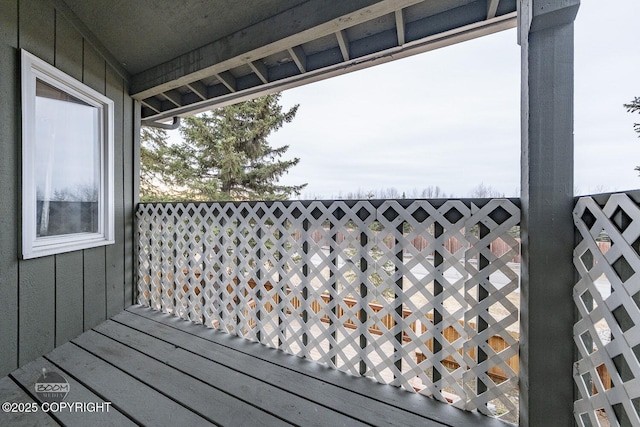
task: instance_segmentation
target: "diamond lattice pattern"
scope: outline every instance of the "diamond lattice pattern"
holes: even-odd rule
[[[480,201],[412,201],[250,202],[203,204],[142,204],[138,210],[139,253],[138,298],[141,304],[346,371],[430,395],[464,409],[495,415],[495,402],[502,408],[499,415],[515,414],[518,409],[511,396],[517,395],[518,315],[518,276],[507,264],[517,256],[519,242],[512,234],[520,219],[519,207],[507,199]],[[504,250],[496,252],[493,246],[499,243]]]
[[[640,272],[640,208],[637,201],[631,194],[612,194],[605,200],[588,197],[579,198],[574,211],[574,219],[580,240],[574,251],[574,263],[579,275],[579,280],[574,288],[574,300],[579,312],[578,320],[574,327],[574,340],[578,350],[578,358],[574,368],[574,379],[579,392],[574,407],[575,419],[579,426],[602,426],[601,419],[606,418],[611,426],[640,426],[640,331],[640,276],[635,273]],[[603,240],[610,240],[610,249],[604,252],[599,244]]]

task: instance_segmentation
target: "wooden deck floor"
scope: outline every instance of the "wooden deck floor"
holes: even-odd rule
[[[0,379],[0,397],[3,402],[39,402],[34,386],[43,369],[61,374],[69,383],[70,391],[63,402],[111,402],[109,412],[76,412],[67,410],[45,413],[40,410],[35,413],[0,412],[0,426],[64,425],[74,426],[99,425],[199,426],[210,425],[235,426],[355,426],[364,425],[425,427],[448,426],[488,426],[503,427],[508,424],[478,414],[465,412],[420,395],[334,370],[313,362],[141,307],[132,307],[52,352]]]

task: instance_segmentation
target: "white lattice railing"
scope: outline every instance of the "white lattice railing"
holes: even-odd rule
[[[490,200],[254,202],[167,204],[142,204],[138,209],[139,254],[138,259],[138,300],[142,304],[359,375],[365,375],[412,391],[416,390],[468,410],[476,410],[512,421],[517,420],[518,322],[519,287],[518,268],[511,261],[518,258],[519,244],[516,234],[520,218],[519,207],[509,199]]]
[[[574,368],[574,378],[579,392],[574,406],[576,423],[580,426],[640,426],[640,319],[640,250],[640,193],[634,192],[580,198],[575,206],[574,217],[579,241],[574,252],[574,264],[580,277],[574,289],[574,299],[579,313],[577,322],[574,327],[574,340],[578,350],[578,358]],[[611,243],[602,244],[603,240]]]

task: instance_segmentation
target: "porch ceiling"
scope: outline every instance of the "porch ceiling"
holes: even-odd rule
[[[130,76],[131,95],[143,103],[142,119],[159,121],[241,101],[259,95],[281,90],[470,39],[516,26],[516,0],[245,0],[238,2],[234,0],[182,0],[178,2],[159,2],[154,0],[118,1],[90,0],[60,0],[94,36],[93,42],[111,54],[116,66]]]

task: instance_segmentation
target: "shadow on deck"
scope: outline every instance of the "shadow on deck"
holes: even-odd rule
[[[462,411],[424,396],[387,385],[379,384],[368,378],[353,376],[295,356],[139,306],[134,306],[31,363],[0,379],[0,397],[3,402],[24,403],[28,405],[12,405],[23,412],[0,412],[0,425],[137,425],[170,426],[183,425],[264,426],[287,425],[314,426],[348,426],[369,425],[392,426],[490,426],[503,427],[509,424],[478,414]],[[43,369],[65,376],[71,389],[63,402],[111,402],[108,412],[76,412],[67,408],[44,413],[34,386]],[[95,409],[95,405],[77,405],[76,409]],[[24,409],[38,411],[25,414]]]

